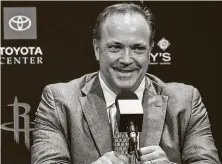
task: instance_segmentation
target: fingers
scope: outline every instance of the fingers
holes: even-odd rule
[[[110,157],[104,156],[101,157],[96,161],[93,163],[91,164],[113,164],[113,162],[108,158]]]
[[[144,147],[139,150],[141,157],[140,155],[140,159],[142,164],[152,164],[155,162],[161,162],[165,161],[164,164],[166,164],[166,160],[168,164],[169,162],[169,161],[165,153],[160,146],[146,146],[148,147]],[[105,154],[101,157],[95,162],[92,164],[127,164],[129,163],[129,159],[127,156],[114,151],[112,151]]]
[[[140,163],[143,164],[158,164],[156,163],[161,164],[171,164],[171,162],[169,160],[165,159],[166,160],[162,159],[155,159],[157,160],[153,160]]]
[[[154,164],[155,161],[153,160],[151,161],[142,162],[142,164]]]
[[[141,155],[145,155],[146,154],[151,153],[158,150],[159,148],[159,146],[148,146],[146,147],[140,148],[140,150],[139,151]]]
[[[158,163],[159,164],[170,164],[168,163],[163,163],[162,160],[156,159],[157,160],[152,160],[144,162],[141,163],[144,164],[154,164]]]
[[[115,152],[115,155],[120,159],[126,164],[130,163],[129,162],[129,158],[125,155],[122,154],[118,152]]]
[[[126,156],[114,151],[110,151],[112,152],[109,152],[103,155],[98,161],[99,161],[103,164],[128,164],[128,157],[126,157]]]
[[[108,152],[101,157],[96,161],[92,164],[128,164],[128,157],[117,152],[111,151],[112,152]]]
[[[165,153],[160,146],[146,146],[148,147],[144,147],[140,149],[140,151],[141,157],[140,155],[141,163],[144,164],[151,164],[155,162],[156,161],[168,160],[166,155]]]
[[[140,157],[141,161],[149,161],[154,160],[158,158],[158,156],[156,152],[151,152],[153,153],[143,155]]]

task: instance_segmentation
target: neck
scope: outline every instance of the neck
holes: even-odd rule
[[[144,78],[141,79],[136,85],[131,88],[120,88],[114,85],[110,85],[105,78],[101,72],[99,72],[99,75],[100,77],[106,85],[111,91],[117,95],[121,92],[124,91],[130,91],[135,92],[139,87]]]

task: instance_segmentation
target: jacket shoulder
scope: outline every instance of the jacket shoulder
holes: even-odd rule
[[[147,74],[148,77],[151,81],[156,90],[160,91],[160,94],[166,94],[167,96],[180,95],[189,95],[193,92],[194,88],[192,85],[188,85],[183,83],[173,82],[165,82],[160,79],[157,77],[153,75],[149,74]]]
[[[192,97],[193,92],[194,88],[192,85],[188,85],[183,83],[171,82],[169,83],[165,83],[162,88],[162,92],[168,95],[169,96],[177,96],[178,98],[183,97]]]
[[[169,98],[180,99],[192,98],[193,93],[195,88],[191,85],[183,84],[185,83],[171,82],[167,82],[167,83],[162,81],[162,80],[155,76],[150,74],[147,74],[148,77],[151,81],[154,87],[159,93],[159,94],[168,96]]]
[[[94,78],[97,74],[97,71],[96,73],[92,73],[86,74],[80,77],[81,78],[74,79],[68,82],[64,82],[52,84],[47,85],[46,88],[49,88],[53,95],[58,97],[62,96],[63,98],[64,96],[68,98],[68,97],[72,96],[77,97],[81,95],[81,90],[85,85],[88,82]]]

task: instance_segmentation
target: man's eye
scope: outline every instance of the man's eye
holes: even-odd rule
[[[136,47],[134,47],[132,48],[135,53],[140,53],[138,54],[145,53],[146,49],[146,47],[138,46]]]
[[[113,52],[117,52],[121,50],[121,46],[117,45],[112,45],[108,46],[109,51]]]

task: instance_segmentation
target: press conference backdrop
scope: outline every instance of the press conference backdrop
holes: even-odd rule
[[[12,164],[17,163],[26,164],[30,164],[30,155],[28,137],[32,145],[32,137],[25,132],[22,132],[25,128],[30,130],[34,126],[30,123],[26,124],[29,117],[29,122],[33,122],[35,112],[40,101],[40,97],[44,87],[49,83],[65,82],[81,76],[86,73],[97,71],[99,68],[94,56],[92,44],[92,28],[99,13],[107,6],[117,2],[61,2],[1,2],[1,35],[2,51],[1,58],[2,63],[1,68],[1,124],[3,125],[1,130],[2,164]],[[151,9],[155,16],[156,24],[156,30],[155,43],[148,72],[157,76],[166,82],[170,82],[175,81],[193,85],[199,89],[208,112],[212,126],[212,130],[215,141],[221,157],[222,157],[221,110],[221,28],[222,2],[143,2],[143,5]],[[17,123],[18,127],[14,127],[15,117],[20,114],[27,118],[25,119],[19,115]],[[32,24],[27,31],[23,29],[28,27],[30,22],[28,22],[30,17]],[[135,4],[142,4],[138,0]],[[19,109],[19,113],[15,114],[16,110]]]

